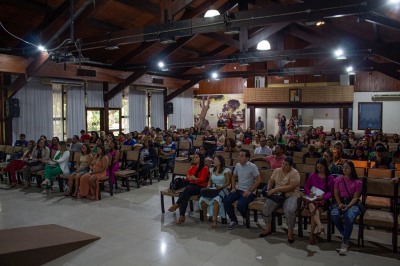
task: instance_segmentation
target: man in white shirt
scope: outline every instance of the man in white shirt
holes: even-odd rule
[[[254,150],[254,154],[261,154],[265,156],[272,155],[272,150],[267,146],[266,145],[267,142],[265,138],[261,138],[260,141],[260,146],[258,147]]]

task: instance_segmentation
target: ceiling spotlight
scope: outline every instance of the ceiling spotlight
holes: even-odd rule
[[[218,16],[220,15],[219,11],[214,8],[216,7],[211,6],[209,10],[205,13],[204,17],[213,17]]]
[[[213,72],[211,75],[212,78],[216,80],[217,78],[218,80],[218,76],[219,76],[217,72]]]
[[[346,69],[347,73],[350,75],[355,75],[354,68],[352,66],[348,66]]]
[[[257,46],[257,50],[270,50],[271,48],[270,44],[267,40],[263,40],[259,42]]]
[[[166,38],[162,38],[160,41],[160,43],[165,45],[169,44],[176,43],[176,41],[174,37],[164,37]]]
[[[390,4],[397,5],[395,4],[400,4],[400,0],[389,0],[388,3]]]
[[[319,21],[317,21],[316,26],[321,26],[325,24],[325,21],[321,20]]]
[[[343,50],[341,48],[337,49],[334,53],[336,57],[336,58],[340,60],[347,59],[345,55]]]
[[[42,52],[46,52],[47,51],[45,47],[41,45],[39,45],[38,48],[38,50]]]
[[[165,66],[165,65],[161,60],[158,64],[159,69],[160,68],[164,68]]]

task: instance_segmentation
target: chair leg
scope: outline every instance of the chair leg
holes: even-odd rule
[[[130,191],[129,178],[130,177],[125,177],[127,189],[127,191]]]
[[[303,229],[306,230],[307,230],[308,224],[307,225],[308,221],[308,217],[303,217]]]
[[[250,211],[247,207],[245,220],[246,228],[250,228]]]
[[[223,224],[227,224],[227,218],[221,218],[221,223]]]
[[[109,180],[109,184],[110,196],[113,196],[113,186],[112,181],[110,176]]]
[[[162,213],[165,213],[164,198],[164,194],[163,196],[162,192],[160,192],[160,197],[161,205],[161,209]]]
[[[190,211],[193,212],[194,210],[194,205],[192,200],[190,200],[189,203]]]
[[[303,237],[303,228],[302,221],[301,210],[299,210],[298,213],[298,235],[299,237]]]
[[[274,214],[272,214],[271,229],[272,232],[276,232],[276,219],[275,221],[276,218]]]
[[[282,224],[282,215],[279,215],[278,218],[278,225],[281,226]]]
[[[62,181],[65,181],[61,178],[59,177],[61,176],[57,176],[56,178],[58,182],[59,190],[60,192],[64,192],[64,182]]]
[[[254,210],[253,215],[254,213],[254,222],[256,222],[257,224],[258,220],[258,214],[257,210]]]

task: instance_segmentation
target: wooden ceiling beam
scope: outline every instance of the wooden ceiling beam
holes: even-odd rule
[[[32,10],[41,12],[46,13],[51,13],[53,12],[53,8],[46,4],[37,2],[38,1],[26,0],[1,0],[2,3],[4,3],[17,6],[24,6],[24,7]]]
[[[149,48],[155,44],[157,42],[142,42],[140,46],[135,49],[131,51],[127,54],[122,57],[116,62],[113,65],[113,66],[118,67],[120,67],[124,65],[136,57],[145,52],[145,50]]]
[[[90,18],[88,21],[89,24],[98,28],[100,28],[105,30],[108,32],[124,30],[126,30],[126,28],[119,26],[115,25],[111,23],[99,20],[94,18]]]
[[[10,98],[16,93],[23,87],[27,84],[28,79],[34,75],[43,65],[48,59],[49,56],[47,52],[40,52],[35,58],[29,65],[26,69],[26,73],[24,74],[20,74],[17,78],[9,88],[7,93],[7,97]]]
[[[191,4],[195,1],[193,0],[176,0],[172,2],[171,12],[171,16],[173,16],[184,9],[185,9]]]
[[[142,0],[115,0],[117,1],[124,4],[135,8],[145,12],[148,13],[152,14],[156,16],[160,16],[161,14],[161,10],[159,4],[153,2],[149,0],[144,1]]]
[[[146,72],[146,70],[141,70],[135,72],[129,76],[122,82],[109,91],[104,95],[104,100],[107,101],[111,100],[114,97],[120,92],[125,89],[125,87],[129,86],[130,85],[142,77]]]
[[[213,32],[209,33],[202,34],[202,35],[214,40],[216,40],[228,45],[237,49],[240,50],[240,42],[230,37],[226,36],[224,36],[220,34]]]

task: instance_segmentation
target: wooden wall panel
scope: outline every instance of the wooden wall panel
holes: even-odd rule
[[[357,72],[354,85],[354,92],[385,92],[400,91],[400,81],[396,79],[390,77],[379,72]]]
[[[199,85],[199,89],[195,92],[198,94],[232,94],[243,93],[244,84],[245,80],[242,78],[223,78],[225,79],[215,80],[205,80],[200,82]]]
[[[353,102],[354,98],[354,90],[353,86],[318,86],[314,87],[295,87],[301,90],[301,99],[300,103],[348,103]],[[244,93],[243,102],[246,103],[266,104],[269,103],[289,103],[289,91],[293,88],[287,87],[270,87],[268,88],[245,88]]]

